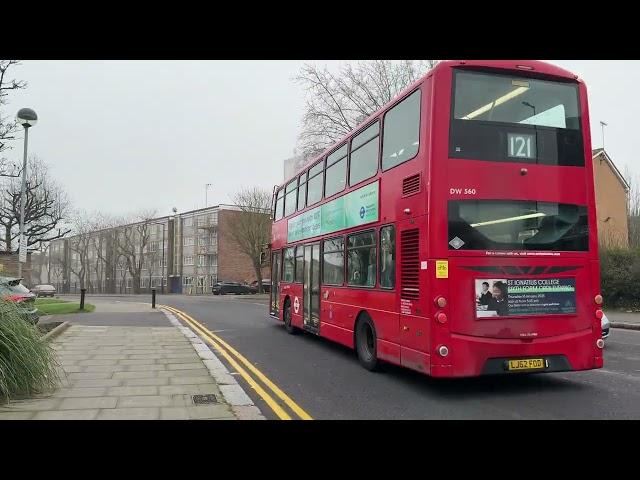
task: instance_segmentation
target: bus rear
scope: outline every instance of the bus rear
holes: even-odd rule
[[[602,367],[601,302],[591,147],[586,87],[575,75],[543,62],[515,61],[485,62],[444,62],[434,70],[431,165],[428,240],[430,257],[436,265],[426,288],[432,305],[431,372],[433,376],[460,376],[585,370]]]

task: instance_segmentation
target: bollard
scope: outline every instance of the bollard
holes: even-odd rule
[[[151,291],[152,293],[152,308],[155,309],[156,307],[156,289],[154,288],[153,287]]]
[[[86,288],[81,288],[80,305],[80,310],[84,310]]]

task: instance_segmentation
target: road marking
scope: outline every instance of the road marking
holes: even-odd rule
[[[244,365],[297,415],[300,419],[307,420],[312,420],[312,417],[249,361],[229,344],[206,328],[206,327],[189,315],[173,307],[162,305],[162,307],[176,314],[195,329],[204,335],[207,340],[219,350],[232,365],[247,381],[274,411],[281,419],[291,419],[291,417],[274,401],[272,397],[259,386],[256,382],[235,360],[239,360]]]
[[[263,388],[237,363],[233,357],[208,335],[206,330],[191,322],[183,312],[166,306],[162,306],[189,325],[195,330],[203,335],[205,340],[209,343],[226,358],[229,362],[237,371],[269,406],[280,419],[285,420],[291,420],[291,418]]]

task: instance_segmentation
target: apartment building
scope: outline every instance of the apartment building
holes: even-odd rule
[[[244,214],[237,207],[229,205],[220,205],[150,220],[51,241],[49,252],[49,279],[60,292],[78,292],[83,282],[88,291],[96,293],[126,293],[147,292],[154,287],[159,292],[200,294],[211,292],[211,286],[219,280],[249,282],[255,280],[255,273],[249,258],[241,252],[229,230],[235,216]],[[268,269],[264,268],[263,275],[268,276]]]

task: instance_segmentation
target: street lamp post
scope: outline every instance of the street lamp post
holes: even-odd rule
[[[600,121],[601,128],[602,132],[602,145],[603,151],[605,146],[604,137],[604,127],[609,125],[606,122],[602,121]]]
[[[18,277],[22,279],[22,263],[26,263],[27,257],[27,247],[24,236],[24,222],[26,198],[26,181],[27,159],[28,134],[29,128],[35,125],[38,119],[36,112],[29,108],[23,108],[18,111],[16,117],[18,122],[23,126],[25,134],[24,141],[24,150],[22,174],[20,213],[20,238],[18,270]]]

